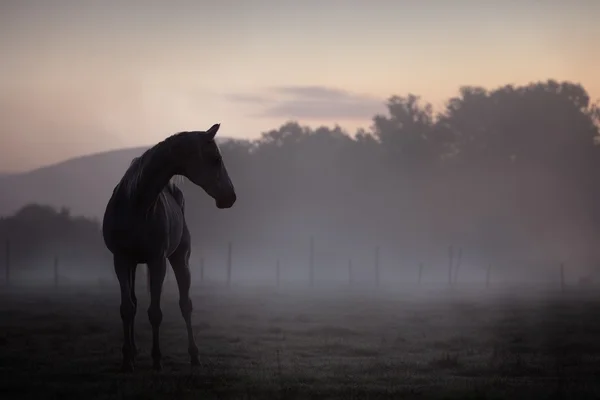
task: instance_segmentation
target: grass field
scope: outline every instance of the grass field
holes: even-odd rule
[[[600,399],[600,302],[581,292],[565,293],[444,293],[422,290],[395,296],[342,290],[327,294],[326,288],[307,293],[297,288],[239,288],[195,287],[193,319],[202,365],[194,370],[189,364],[184,323],[180,314],[175,287],[168,287],[163,295],[161,340],[164,366],[163,372],[152,372],[150,354],[151,332],[146,313],[148,299],[144,290],[138,290],[139,305],[135,331],[140,352],[134,374],[120,374],[121,325],[117,287],[87,287],[52,289],[16,288],[2,289],[0,296],[0,399],[165,399],[307,399],[311,398],[342,399]]]

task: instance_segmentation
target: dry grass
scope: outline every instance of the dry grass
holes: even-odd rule
[[[144,291],[140,289],[136,333],[140,353],[134,374],[119,373],[121,331],[116,288],[65,288],[59,294],[51,290],[11,289],[0,294],[0,397],[4,399],[119,399],[207,399],[218,398],[263,399],[393,399],[514,399],[559,398],[585,399],[600,398],[600,380],[594,379],[600,368],[600,302],[577,296],[558,296],[554,299],[508,301],[498,299],[451,296],[427,302],[416,296],[389,298],[364,294],[339,293],[328,297],[322,293],[303,294],[289,290],[244,289],[234,290],[203,288],[194,297],[194,324],[202,365],[194,371],[189,365],[185,331],[174,289],[168,288],[163,299],[162,349],[165,367],[162,373],[152,372],[149,354],[151,333],[146,314],[148,300]]]

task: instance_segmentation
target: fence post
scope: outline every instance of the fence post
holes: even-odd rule
[[[450,246],[448,252],[449,261],[448,272],[448,285],[451,286],[452,282],[453,259],[454,256],[453,247],[454,246]]]
[[[6,242],[5,244],[6,248],[5,257],[5,280],[6,286],[10,286],[11,258],[10,249],[11,251],[10,244],[10,240],[6,238]]]
[[[310,238],[309,259],[309,281],[310,287],[314,287],[314,238],[312,235]]]
[[[374,259],[375,265],[375,276],[376,286],[379,287],[380,283],[380,266],[379,253],[380,249],[379,246],[376,246],[375,253],[375,261]]]
[[[200,260],[200,282],[204,282],[204,257],[201,257]]]
[[[419,264],[418,277],[418,285],[420,286],[422,281],[422,277],[423,267],[424,269],[423,263],[421,263]]]
[[[276,286],[279,287],[280,285],[280,261],[278,258],[276,261]]]
[[[459,248],[458,251],[456,262],[453,268],[454,276],[454,285],[456,285],[458,281],[458,277],[462,259],[462,248]]]
[[[486,273],[486,288],[488,288],[490,287],[491,279],[491,265],[488,265]]]
[[[565,280],[565,274],[564,267],[564,263],[561,263],[560,266],[560,279],[561,291],[563,291],[564,292],[566,287]]]
[[[54,275],[54,287],[57,288],[58,288],[59,282],[59,258],[55,254],[53,267]]]
[[[352,285],[353,283],[353,266],[351,258],[348,262],[348,281],[349,285]]]
[[[227,264],[227,286],[231,286],[232,268],[232,242],[228,242]]]

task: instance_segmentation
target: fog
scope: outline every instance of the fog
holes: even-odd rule
[[[366,377],[360,363],[386,364],[434,375],[483,373],[498,378],[519,367],[530,390],[548,390],[536,378],[547,373],[557,379],[556,391],[564,390],[563,376],[583,376],[596,366],[582,354],[595,351],[584,320],[597,308],[595,291],[600,255],[596,243],[600,230],[599,149],[596,145],[600,114],[582,85],[549,80],[520,87],[504,86],[492,90],[465,87],[439,112],[414,95],[390,97],[386,115],[374,116],[372,128],[349,134],[337,126],[312,129],[293,121],[266,133],[257,141],[226,140],[219,146],[239,199],[231,209],[218,210],[213,199],[185,178],[179,185],[185,194],[185,215],[192,237],[191,263],[194,330],[204,332],[201,355],[223,359],[248,350],[242,361],[223,361],[237,377],[256,378],[237,364],[258,358],[246,345],[265,352],[264,368],[307,376],[329,362]],[[118,349],[119,342],[108,333],[119,329],[119,289],[110,254],[102,240],[101,220],[106,202],[85,193],[102,191],[107,201],[131,160],[127,158],[103,167],[100,155],[86,168],[86,158],[77,160],[77,169],[97,178],[82,181],[66,179],[74,162],[39,173],[1,179],[21,179],[22,188],[42,175],[70,200],[62,204],[44,200],[49,197],[28,198],[18,211],[0,219],[5,288],[3,312],[19,317],[6,323],[10,338],[19,344],[15,321],[21,321],[23,331],[39,329],[26,317],[40,301],[48,304],[34,312],[50,313],[71,327],[86,318],[113,342],[108,347]],[[169,267],[163,293],[165,324],[182,324],[175,278]],[[569,373],[553,369],[566,343],[579,343],[575,358],[578,366]],[[177,364],[189,361],[177,351],[185,349],[185,331],[168,328],[162,338],[179,337],[177,347],[170,341],[163,353],[175,352]],[[136,289],[143,310],[149,304],[145,265],[137,266]],[[103,205],[82,216],[73,213],[92,201]],[[237,351],[223,340],[244,343]],[[137,330],[147,342],[148,325]],[[98,314],[88,315],[84,310],[87,303]],[[564,326],[575,327],[572,333],[565,333]],[[378,369],[377,380],[388,373]]]
[[[350,133],[336,126],[312,129],[291,121],[253,141],[220,140],[221,151],[240,200],[231,210],[217,210],[212,199],[186,179],[179,184],[186,196],[186,217],[193,243],[191,267],[196,280],[203,262],[207,280],[226,281],[228,248],[231,243],[231,275],[236,284],[273,282],[278,259],[281,282],[309,282],[311,256],[315,283],[348,283],[351,262],[353,285],[372,285],[378,269],[380,283],[390,287],[415,284],[422,264],[422,284],[448,284],[449,251],[460,265],[456,284],[484,284],[489,269],[493,282],[550,284],[560,278],[560,264],[564,264],[565,279],[571,283],[597,275],[600,252],[595,244],[599,229],[597,174],[600,157],[594,141],[598,135],[598,109],[581,85],[550,80],[516,87],[508,85],[489,90],[464,86],[442,111],[433,112],[431,105],[413,94],[389,97],[386,114],[374,116],[371,129]],[[70,277],[104,277],[111,273],[111,259],[99,237],[101,217],[112,190],[131,161],[132,152],[119,152],[119,159],[109,153],[79,159],[26,175],[2,177],[32,188],[45,184],[45,193],[22,192],[20,210],[3,218],[1,232],[13,263],[22,265],[12,273],[26,277],[41,274],[57,259]],[[94,209],[85,208],[87,192],[94,193]],[[46,192],[60,191],[62,203],[49,199]],[[86,216],[73,216],[72,210],[90,210]],[[94,179],[81,179],[83,172]],[[78,173],[76,180],[64,178]],[[146,149],[136,149],[137,156]]]

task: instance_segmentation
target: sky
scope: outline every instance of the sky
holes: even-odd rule
[[[204,130],[219,122],[222,136],[253,139],[291,119],[310,126],[338,124],[350,131],[370,127],[373,114],[385,112],[385,100],[392,95],[415,93],[439,108],[464,85],[491,87],[550,79],[581,82],[595,100],[600,97],[600,53],[595,42],[600,35],[600,1],[432,0],[251,0],[128,0],[0,0],[0,172],[15,172],[35,168],[81,155],[120,148],[154,144],[173,133],[186,130]]]

